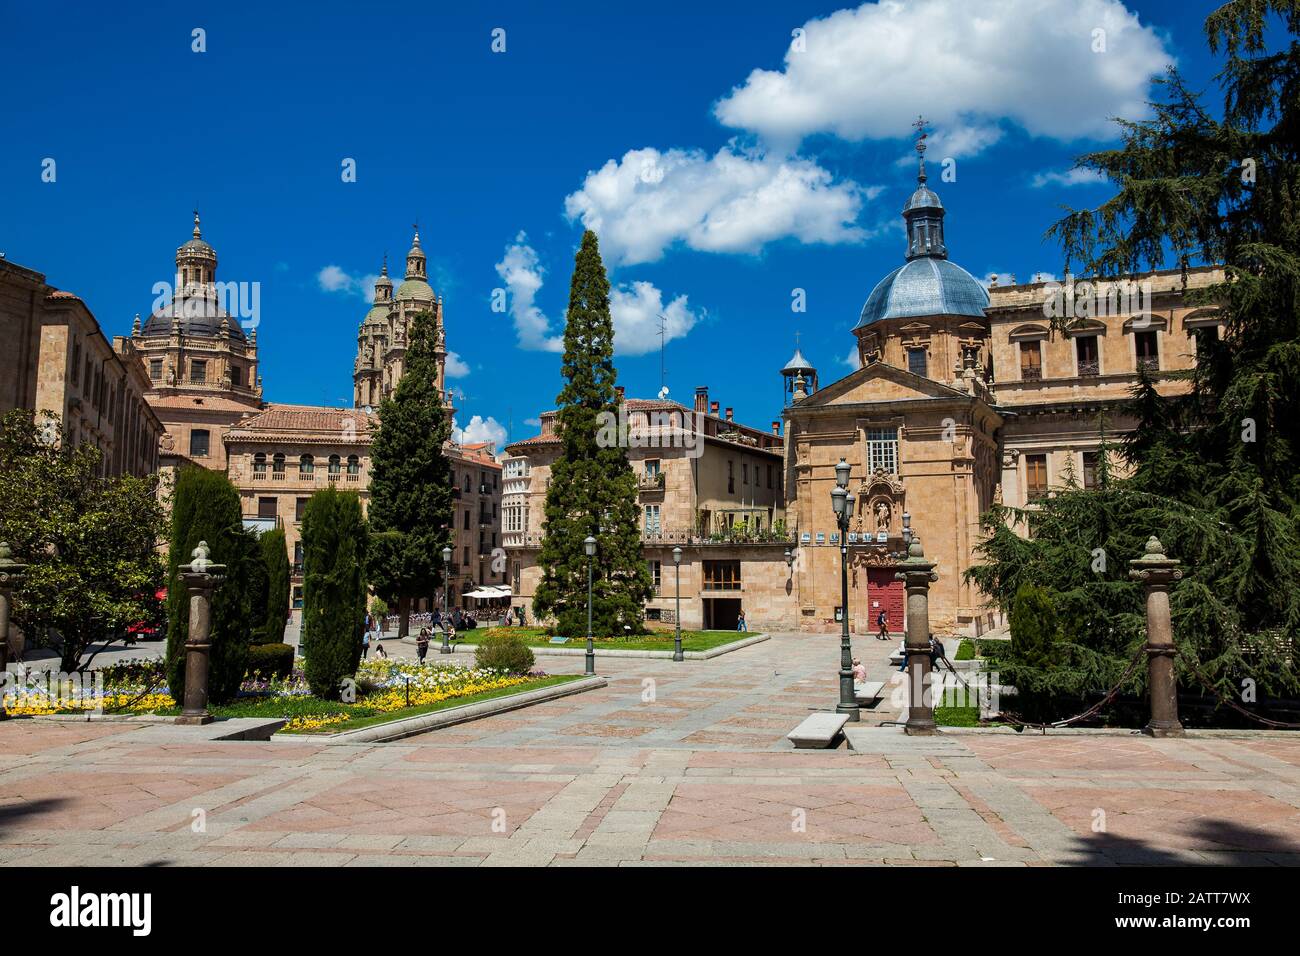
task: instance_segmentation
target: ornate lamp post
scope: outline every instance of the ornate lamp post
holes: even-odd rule
[[[452,654],[452,648],[449,642],[449,627],[447,615],[448,607],[448,592],[451,584],[450,565],[453,550],[448,546],[444,546],[441,553],[444,567],[443,612],[443,625],[442,644],[439,650],[440,654]]]
[[[682,646],[680,605],[680,568],[683,552],[679,546],[672,549],[672,555],[675,568],[676,590],[676,625],[673,661],[684,661],[684,656]]]
[[[901,569],[895,577],[904,581],[907,595],[906,616],[906,653],[909,696],[908,717],[903,730],[910,735],[932,735],[938,732],[933,713],[933,697],[929,690],[931,668],[928,611],[928,594],[930,583],[938,578],[934,570],[936,563],[925,558],[920,538],[907,528],[904,533],[910,540],[907,559],[900,563]]]
[[[847,533],[853,512],[854,497],[847,489],[851,466],[842,458],[835,467],[836,485],[831,492],[832,504],[840,534],[841,573],[841,657],[839,677],[840,691],[836,712],[848,715],[849,721],[857,722],[860,718],[860,711],[854,690],[851,642],[849,628],[848,583],[847,563],[848,559]]]
[[[596,550],[597,542],[595,538],[589,535],[584,540],[584,551],[588,558],[587,632],[586,636],[585,675],[590,676],[595,675],[595,661],[592,628],[592,563]]]
[[[13,560],[11,546],[6,542],[0,542],[0,672],[4,671],[11,656],[15,659],[21,658],[21,648],[10,648],[10,641],[18,639],[11,634],[11,602],[13,590],[22,583],[25,577],[26,565]]]
[[[181,576],[190,598],[188,632],[185,648],[186,654],[184,699],[182,713],[174,722],[184,725],[199,725],[211,722],[214,718],[207,712],[211,619],[211,594],[224,581],[226,567],[209,561],[209,548],[204,540],[192,551],[192,560],[189,565],[180,565]]]
[[[1183,737],[1185,733],[1178,716],[1177,691],[1173,659],[1176,652],[1172,635],[1169,598],[1169,586],[1183,577],[1178,560],[1168,558],[1160,541],[1153,535],[1146,544],[1146,553],[1142,558],[1130,560],[1129,577],[1146,585],[1148,675],[1151,717],[1143,732],[1154,737]]]

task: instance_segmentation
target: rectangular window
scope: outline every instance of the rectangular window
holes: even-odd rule
[[[298,497],[295,502],[295,521],[301,523],[308,503],[310,499],[307,497]]]
[[[202,384],[206,382],[206,368],[207,364],[206,360],[193,360],[191,363],[191,371],[190,382],[194,384]]]
[[[772,490],[773,486],[773,467],[770,463],[767,467],[767,488]]]
[[[300,575],[303,573],[304,553],[304,549],[302,541],[297,541],[294,545],[293,570],[293,575]]]
[[[1046,495],[1047,491],[1047,456],[1043,454],[1026,455],[1026,490],[1027,500],[1032,502]]]
[[[462,563],[462,567],[467,569],[470,565],[470,549],[467,545],[463,547]]]
[[[874,474],[878,469],[882,469],[888,474],[898,474],[898,440],[896,427],[885,429],[867,429],[868,472]]]
[[[278,498],[274,497],[260,497],[258,500],[258,517],[264,519],[275,519],[278,515]]]
[[[907,349],[907,355],[908,371],[919,376],[927,376],[927,355],[925,350],[920,348]]]
[[[150,376],[152,380],[159,380],[162,378],[163,364],[162,359],[151,359],[150,364]]]
[[[749,485],[749,467],[748,463],[742,463],[742,485]]]
[[[660,473],[661,464],[659,459],[647,459],[644,463],[644,473],[647,478],[655,479]]]
[[[655,590],[659,589],[661,585],[662,562],[658,560],[649,560],[647,563]]]
[[[1158,342],[1158,336],[1156,330],[1147,330],[1134,333],[1134,338],[1137,367],[1152,372],[1159,371]]]
[[[1039,381],[1042,377],[1042,358],[1041,341],[1028,341],[1019,343],[1021,381]]]
[[[242,369],[237,366],[231,366],[229,372],[232,386],[242,386]]]
[[[210,431],[203,429],[193,429],[190,434],[190,457],[207,457],[210,452]]]
[[[714,560],[703,562],[703,587],[707,590],[740,590],[741,585],[739,560]]]
[[[466,510],[463,514],[463,530],[470,530],[471,518],[470,511]]]
[[[1099,456],[1099,452],[1082,452],[1083,472],[1083,488],[1090,489],[1097,487],[1097,473]]]
[[[732,460],[728,460],[727,465],[728,474],[727,478],[728,484],[728,493],[733,495],[735,491],[734,474],[734,463]]]
[[[292,606],[296,609],[303,609],[303,588],[300,584],[293,587],[293,599]]]
[[[653,505],[646,505],[644,508],[644,519],[645,525],[644,530],[646,535],[659,535],[661,532],[660,519],[660,507],[657,503]]]
[[[1080,336],[1075,339],[1078,374],[1081,377],[1095,377],[1099,375],[1098,343],[1097,336],[1093,335]]]

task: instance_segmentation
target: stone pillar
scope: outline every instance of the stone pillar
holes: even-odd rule
[[[188,565],[181,565],[182,578],[190,598],[189,626],[185,649],[185,688],[182,714],[176,718],[175,723],[185,725],[205,724],[214,720],[207,710],[211,620],[211,595],[224,579],[225,566],[210,563],[207,543],[202,540],[192,553],[193,561]]]
[[[23,648],[21,643],[25,638],[16,634],[11,628],[11,601],[14,588],[22,583],[25,575],[26,565],[13,560],[11,546],[6,542],[0,542],[0,673],[6,668],[10,660],[21,660]]]
[[[907,653],[907,675],[909,699],[908,716],[903,729],[908,735],[932,735],[938,733],[934,718],[931,685],[930,636],[928,605],[929,585],[939,577],[934,571],[936,563],[926,560],[919,537],[913,536],[908,551],[908,558],[900,564],[901,569],[895,576],[904,581],[907,595],[905,648]]]
[[[1146,544],[1146,555],[1130,561],[1129,578],[1142,582],[1146,588],[1148,677],[1151,719],[1142,732],[1154,737],[1182,737],[1185,733],[1178,716],[1177,689],[1173,659],[1176,652],[1172,634],[1169,598],[1169,586],[1183,577],[1178,560],[1168,558],[1160,541],[1153,535]]]

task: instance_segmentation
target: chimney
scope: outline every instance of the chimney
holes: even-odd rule
[[[701,414],[707,413],[709,408],[708,391],[708,386],[700,386],[695,388],[694,411]]]
[[[727,422],[733,422],[733,407],[727,407],[725,411],[725,418]]]
[[[624,401],[625,391],[624,386],[615,386],[616,398],[616,403],[621,405]]]
[[[716,416],[719,411],[719,403],[716,401],[711,401],[709,404],[709,408],[710,414]]]
[[[779,420],[773,420],[771,423],[771,433],[775,436],[780,436],[780,428],[781,424]]]

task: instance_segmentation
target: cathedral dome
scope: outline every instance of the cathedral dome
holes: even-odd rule
[[[395,298],[402,300],[411,300],[433,302],[434,294],[427,281],[420,279],[407,279],[396,288]]]
[[[920,257],[911,260],[892,272],[877,284],[866,301],[856,328],[861,328],[880,320],[903,317],[939,315],[962,315],[982,318],[989,303],[989,296],[984,286],[964,269],[946,259],[930,257]]]

